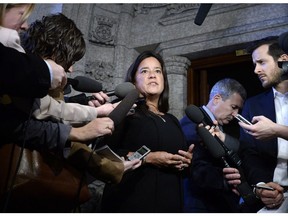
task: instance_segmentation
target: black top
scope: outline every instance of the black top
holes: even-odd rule
[[[103,196],[102,207],[102,212],[119,212],[123,213],[127,212],[136,213],[153,213],[182,212],[183,199],[182,188],[182,181],[181,172],[171,168],[159,168],[152,165],[146,164],[135,170],[125,174],[120,184],[116,185],[106,185]],[[184,137],[177,119],[170,114],[166,114],[160,117],[154,114],[147,114],[137,109],[135,114],[126,118],[122,128],[115,133],[113,140],[117,140],[109,144],[120,154],[126,155],[128,151],[135,151],[143,145],[145,145],[153,151],[165,151],[173,154],[177,153],[179,149],[187,150]]]

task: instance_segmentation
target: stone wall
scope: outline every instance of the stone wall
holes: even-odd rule
[[[75,64],[73,76],[84,74],[102,82],[104,86],[108,91],[123,81],[125,73],[139,52],[148,49],[153,49],[161,53],[165,60],[170,86],[170,112],[181,118],[186,107],[187,87],[186,73],[191,61],[205,57],[227,53],[238,48],[243,48],[243,44],[270,35],[277,35],[288,30],[288,4],[213,4],[201,27],[193,23],[200,4],[38,4],[35,12],[38,16],[50,12],[62,12],[74,21],[83,33],[87,44],[87,52],[83,59]]]

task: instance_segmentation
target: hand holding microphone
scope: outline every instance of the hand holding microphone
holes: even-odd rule
[[[78,95],[67,98],[66,102],[73,103],[79,103],[84,105],[88,105],[88,104],[95,107],[105,103],[105,102],[109,100],[109,98],[107,97],[115,96],[121,99],[125,97],[132,89],[135,89],[135,87],[132,83],[128,82],[123,83],[116,86],[115,90],[104,92],[102,92],[102,84],[90,78],[82,76],[78,76],[73,79],[72,78],[68,78],[68,84],[72,86],[76,91],[88,93],[92,93],[92,96],[87,96],[83,93]]]
[[[240,173],[240,179],[241,183],[236,186],[237,190],[246,203],[253,205],[256,201],[255,196],[252,189],[245,179],[244,173],[241,166],[241,160],[238,155],[234,151],[230,149],[215,135],[214,136],[204,127],[198,127],[198,133],[208,150],[212,155],[213,157],[222,159],[224,163],[226,168],[236,167],[239,172],[236,176],[231,173],[231,169],[225,169],[225,172],[229,172],[229,178],[228,182],[232,183],[231,178],[239,179],[238,176]],[[198,123],[204,122],[204,115],[198,107],[194,106],[190,106],[185,109],[186,114],[190,120],[197,120],[193,122]],[[235,168],[232,168],[232,172],[233,170]]]

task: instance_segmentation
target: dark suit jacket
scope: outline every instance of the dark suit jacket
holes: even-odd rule
[[[230,190],[223,176],[223,170],[224,165],[222,160],[214,158],[201,142],[200,138],[197,133],[197,125],[186,116],[184,116],[180,121],[181,126],[186,137],[187,144],[195,144],[193,152],[193,156],[191,172],[191,177],[184,179],[184,208],[185,212],[204,213],[225,213],[239,212],[239,197]],[[237,146],[239,141],[228,135],[227,134],[227,140],[232,147],[231,142],[235,141]]]
[[[23,97],[23,100],[32,106],[32,103],[36,97],[42,97],[48,94],[48,91],[51,85],[49,69],[46,64],[41,58],[31,55],[24,54],[19,52],[14,49],[6,47],[0,43],[0,63],[2,72],[0,78],[0,132],[0,145],[6,143],[13,142],[17,143],[22,141],[24,136],[23,131],[26,127],[26,140],[30,145],[30,147],[45,148],[63,148],[72,127],[63,124],[45,121],[39,121],[31,119],[28,128],[24,123],[29,118],[29,114],[17,108],[8,99],[4,100],[3,98],[9,98],[11,95],[16,96]],[[9,95],[4,97],[2,95]]]
[[[49,69],[44,61],[38,57],[31,55],[27,55],[19,52],[14,49],[6,47],[0,43],[0,63],[2,72],[0,78],[0,94],[9,94],[14,96],[35,97],[42,97],[48,94],[48,91],[51,85]]]
[[[272,182],[273,180],[274,170],[277,164],[277,159],[278,149],[277,138],[272,139],[265,141],[257,140],[247,133],[241,128],[240,133],[240,145],[239,154],[241,158],[242,162],[242,166],[247,180],[250,185],[255,184],[259,182]],[[248,99],[246,101],[243,108],[242,114],[247,120],[251,121],[254,116],[262,115],[266,117],[275,122],[276,122],[276,117],[274,101],[274,95],[272,89],[263,93]],[[258,204],[253,207],[252,211],[256,212],[265,205],[259,200]]]
[[[251,184],[255,184],[259,182],[269,182],[273,181],[274,170],[277,164],[277,157],[278,151],[277,138],[272,139],[267,141],[255,140],[252,136],[248,134],[241,128],[240,135],[240,155],[242,160],[242,164],[248,181]],[[243,108],[242,114],[247,120],[251,121],[254,116],[262,115],[266,117],[275,122],[276,122],[276,115],[275,110],[273,90],[271,90],[258,95],[251,98],[246,101]]]

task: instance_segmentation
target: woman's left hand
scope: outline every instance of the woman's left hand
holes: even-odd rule
[[[179,149],[178,154],[182,156],[181,161],[182,163],[178,165],[177,165],[174,167],[180,171],[184,169],[185,167],[189,167],[191,163],[191,161],[193,157],[193,153],[192,153],[194,146],[194,144],[191,144],[188,149],[187,151],[180,150]]]

